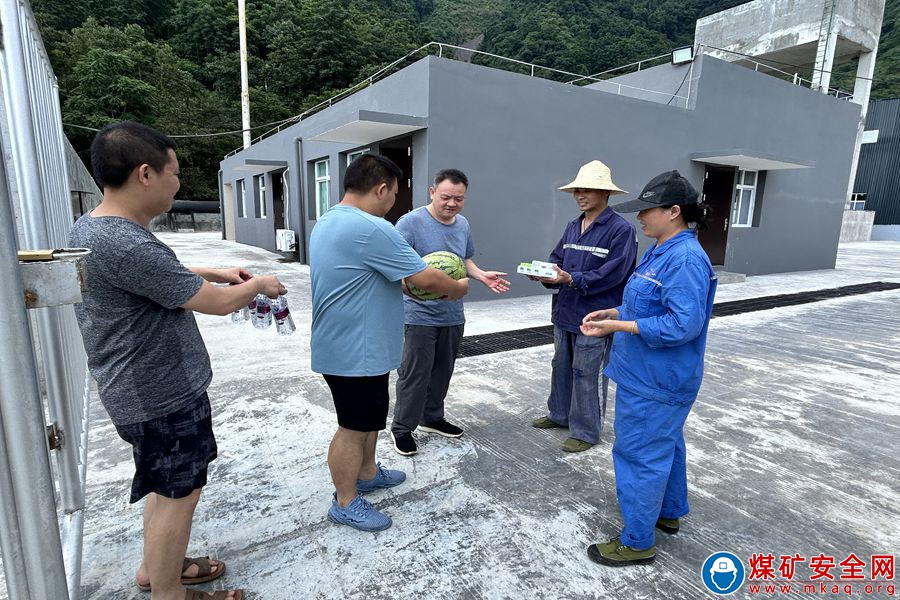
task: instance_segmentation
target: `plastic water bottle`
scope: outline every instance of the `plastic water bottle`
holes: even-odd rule
[[[249,301],[247,308],[250,320],[255,320],[257,312],[256,296]]]
[[[249,306],[241,308],[235,311],[231,314],[231,319],[232,323],[238,325],[242,324],[250,319],[250,311]],[[255,303],[254,306],[255,309]]]
[[[296,328],[289,310],[287,298],[283,296],[280,296],[271,303],[273,313],[278,334],[284,336],[291,335],[296,329]]]
[[[262,294],[258,294],[255,299],[256,308],[255,315],[252,322],[257,329],[265,329],[272,325],[272,306],[268,297]]]

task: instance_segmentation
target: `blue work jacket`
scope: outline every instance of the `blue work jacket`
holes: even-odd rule
[[[549,261],[572,275],[572,285],[552,286],[559,290],[553,301],[552,324],[566,331],[579,334],[583,316],[595,310],[617,306],[622,302],[622,295],[628,276],[634,267],[637,254],[637,242],[634,226],[607,206],[582,235],[581,230],[583,214],[569,223],[562,237],[550,256]]]
[[[708,328],[711,316],[717,280],[709,259],[697,240],[693,231],[689,230],[678,234],[661,245],[652,247],[646,251],[626,285],[622,304],[618,307],[620,321],[636,321],[639,335],[623,332],[615,333],[610,362],[604,373],[618,385],[642,397],[672,404],[690,403],[695,399],[701,385]]]

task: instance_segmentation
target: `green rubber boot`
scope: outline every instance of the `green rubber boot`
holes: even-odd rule
[[[566,428],[566,426],[562,425],[551,420],[549,417],[544,416],[534,419],[532,422],[532,426],[536,428],[544,429],[557,428]]]
[[[680,527],[680,519],[673,519],[659,518],[655,527],[668,534],[675,534],[679,531]]]
[[[643,550],[639,550],[623,545],[617,536],[603,543],[593,544],[587,548],[589,558],[593,561],[603,565],[616,567],[647,564],[654,562],[656,555],[656,550],[655,546]]]

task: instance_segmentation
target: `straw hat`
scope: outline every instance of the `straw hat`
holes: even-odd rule
[[[611,195],[616,194],[628,193],[614,184],[611,178],[611,172],[608,166],[598,160],[594,160],[581,167],[575,180],[564,186],[557,189],[564,191],[571,191],[578,188],[587,189],[609,190]]]

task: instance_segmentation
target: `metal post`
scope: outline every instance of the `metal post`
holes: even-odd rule
[[[32,53],[26,52],[26,43],[17,9],[17,2],[0,2],[0,16],[3,24],[4,52],[7,68],[5,72],[8,93],[6,99],[11,136],[12,162],[20,197],[28,200],[21,202],[22,220],[26,243],[33,248],[54,248],[64,246],[64,239],[55,239],[51,234],[53,221],[48,222],[47,208],[53,204],[49,189],[45,191],[39,167],[47,174],[45,154],[39,151],[37,132],[47,132],[46,126],[39,131],[36,126],[33,107],[40,105],[39,91],[29,84],[27,59]],[[61,348],[62,332],[58,309],[38,309],[33,316],[39,338],[50,409],[53,417],[64,432],[73,434],[77,430],[66,391],[67,362]],[[78,467],[75,452],[68,449],[58,454],[61,477],[67,484],[60,486],[61,500],[66,511],[71,512],[83,508],[84,500],[78,477]],[[65,205],[69,207],[68,192],[63,192],[66,197]],[[54,211],[49,214],[50,220],[54,218]]]
[[[248,68],[247,62],[248,58],[246,28],[246,13],[245,0],[238,0],[239,31],[240,53],[241,85],[241,106],[243,137],[243,143],[245,149],[251,146],[250,123],[249,95]]]
[[[22,546],[19,525],[19,516],[16,506],[14,492],[15,488],[11,477],[12,469],[10,458],[6,453],[5,434],[0,441],[0,554],[2,554],[5,579],[5,583],[8,590],[28,590],[26,567],[23,555],[21,551]],[[7,428],[0,413],[0,432],[5,432]]]
[[[16,235],[4,168],[0,165],[0,242],[0,303],[0,338],[3,342],[0,346],[0,426],[2,433],[0,440],[0,501],[0,540],[10,600],[59,599],[69,598],[56,510],[44,422],[32,343],[24,302],[24,293],[18,269]],[[8,22],[3,13],[4,24]]]

